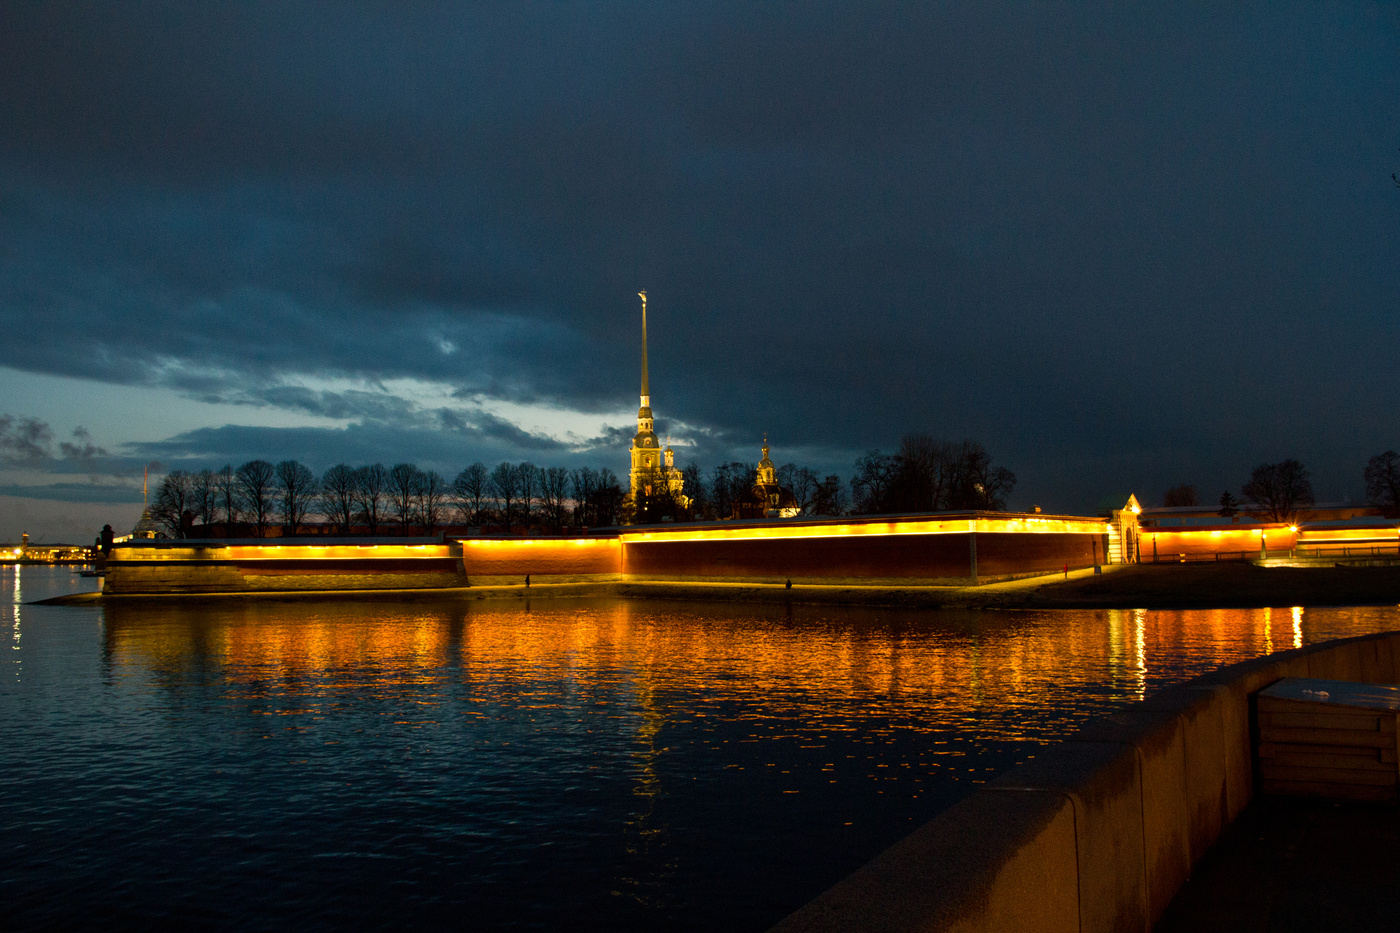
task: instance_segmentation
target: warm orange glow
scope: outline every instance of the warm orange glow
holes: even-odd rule
[[[119,561],[157,562],[164,560],[177,560],[204,559],[222,561],[253,560],[265,561],[276,560],[337,560],[370,558],[379,559],[436,559],[454,556],[449,545],[396,545],[376,544],[331,546],[276,544],[269,543],[256,545],[193,545],[181,547],[124,547],[115,551],[113,557]]]
[[[514,538],[492,539],[459,539],[459,543],[466,549],[485,548],[518,548],[523,546],[550,547],[566,546],[583,547],[616,547],[619,540],[615,537],[604,537],[584,538]]]
[[[621,541],[616,537],[578,538],[553,537],[537,538],[461,539],[464,572],[472,575],[501,576],[533,574],[538,575],[573,575],[612,574],[621,572]]]
[[[1400,531],[1394,526],[1361,526],[1350,527],[1305,528],[1298,534],[1299,544],[1308,545],[1331,543],[1347,544],[1376,543],[1394,544]]]
[[[1154,540],[1159,559],[1173,559],[1179,555],[1193,555],[1219,553],[1247,553],[1257,556],[1262,538],[1271,552],[1291,550],[1295,543],[1295,535],[1288,525],[1249,525],[1232,525],[1224,527],[1194,526],[1144,527],[1140,532],[1149,538],[1144,542],[1144,549]]]
[[[1107,532],[1107,520],[1025,516],[1014,518],[973,518],[913,520],[881,522],[798,525],[745,525],[726,528],[670,529],[655,531],[623,532],[620,537],[623,543],[700,541],[705,540],[753,540],[799,538],[828,538],[874,536],[984,533],[1070,533],[1099,535]]]

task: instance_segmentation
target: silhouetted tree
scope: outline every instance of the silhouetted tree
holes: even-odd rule
[[[562,467],[551,467],[539,470],[540,499],[543,513],[548,523],[556,529],[562,527],[567,517],[567,505],[569,490],[569,471]]]
[[[618,524],[620,509],[625,495],[617,475],[610,468],[603,468],[598,473],[598,484],[595,493],[596,516],[598,525],[605,526]]]
[[[464,524],[480,526],[483,522],[483,505],[488,495],[489,474],[484,464],[477,462],[463,469],[454,480],[452,486],[452,493],[455,506]]]
[[[214,479],[218,504],[225,524],[225,537],[233,537],[234,527],[241,517],[239,490],[238,480],[231,465],[227,464],[215,473]]]
[[[425,534],[432,535],[442,522],[443,514],[447,505],[449,488],[444,478],[434,470],[420,472],[415,498],[415,511]]]
[[[274,507],[274,484],[275,468],[270,462],[259,459],[247,462],[236,469],[236,475],[240,504],[255,524],[258,537],[264,537]]]
[[[491,472],[489,486],[490,493],[496,504],[500,522],[509,529],[515,516],[515,508],[520,492],[520,475],[517,466],[503,461]]]
[[[811,508],[812,515],[837,516],[844,514],[847,506],[845,488],[839,476],[834,474],[826,476],[819,484]]]
[[[756,477],[756,468],[752,465],[733,461],[728,463],[718,465],[712,470],[709,488],[712,513],[709,517],[721,519],[730,517],[733,513],[735,503],[750,493],[754,485]]]
[[[980,443],[969,440],[956,444],[935,440],[928,435],[915,433],[904,437],[898,454],[889,457],[874,449],[858,459],[851,483],[853,512],[857,514],[879,514],[952,510],[1005,510],[1006,500],[1016,483],[1015,473],[992,463],[990,455]]]
[[[518,464],[516,469],[519,483],[519,510],[522,524],[529,525],[532,519],[535,501],[540,496],[541,474],[540,468],[528,461]]]
[[[857,460],[851,484],[853,506],[852,511],[857,514],[875,514],[893,511],[890,500],[897,472],[897,464],[894,457],[883,455],[877,450],[871,450]]]
[[[1265,512],[1272,521],[1290,523],[1296,520],[1299,509],[1313,504],[1314,500],[1309,471],[1298,461],[1292,458],[1273,464],[1263,464],[1255,468],[1250,479],[1241,489],[1244,497]]]
[[[191,507],[193,503],[193,484],[191,475],[184,470],[173,470],[164,476],[157,488],[154,501],[150,507],[151,518],[167,529],[172,538],[187,538],[194,515]]]
[[[320,510],[332,524],[338,527],[341,534],[350,535],[356,509],[357,478],[355,469],[347,464],[341,463],[326,470],[322,477],[320,485]]]
[[[593,507],[597,480],[597,471],[591,468],[584,467],[571,470],[570,475],[571,497],[573,502],[572,519],[574,525],[585,526],[597,524],[595,511]]]
[[[891,480],[885,510],[892,512],[926,512],[947,509],[958,477],[959,459],[962,450],[958,445],[935,439],[926,433],[909,433],[902,438],[900,447],[894,458],[894,474]]]
[[[711,508],[709,492],[698,464],[691,462],[682,471],[683,493],[690,501],[690,511],[691,517],[710,516]]]
[[[818,475],[809,468],[789,463],[778,468],[777,475],[779,485],[791,493],[799,510],[799,514],[812,514],[812,506],[815,501],[820,483]]]
[[[1183,484],[1167,490],[1163,498],[1164,507],[1174,508],[1197,506],[1199,502],[1197,491],[1194,486]]]
[[[218,506],[218,492],[215,474],[208,469],[203,469],[192,475],[192,498],[191,507],[196,519],[205,529],[203,533],[208,534],[208,526],[215,522]]]
[[[1239,511],[1240,503],[1228,490],[1223,492],[1219,500],[1220,508],[1218,514],[1223,517],[1233,517]]]
[[[990,455],[979,442],[963,441],[957,450],[956,471],[952,482],[948,507],[954,510],[969,509],[999,511],[1005,510],[1007,498],[1014,488],[1017,481],[1016,475],[1006,468],[993,466]]]
[[[358,518],[367,526],[370,535],[376,535],[383,520],[388,483],[388,470],[381,464],[374,464],[356,469],[355,499]]]
[[[299,526],[303,524],[315,501],[318,490],[315,476],[309,468],[295,460],[283,460],[275,466],[276,482],[276,491],[286,535],[296,535]]]
[[[1394,518],[1400,515],[1400,455],[1393,450],[1388,450],[1370,458],[1364,471],[1364,477],[1368,499],[1373,504],[1381,508],[1386,516]]]
[[[388,473],[387,493],[390,505],[399,522],[401,535],[407,535],[414,515],[414,506],[422,473],[416,465],[407,463],[400,463],[391,468]]]

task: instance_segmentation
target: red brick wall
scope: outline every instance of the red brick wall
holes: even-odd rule
[[[968,577],[970,570],[968,533],[953,534],[771,538],[767,539],[634,542],[626,544],[625,573],[638,575],[759,577],[912,578]],[[979,576],[992,576],[1057,569],[1067,563],[1072,567],[1088,566],[1093,560],[1093,540],[1097,540],[1102,561],[1103,537],[1079,534],[1017,533],[983,533],[977,535]]]
[[[466,574],[476,576],[562,575],[613,574],[621,573],[621,544],[617,538],[597,539],[561,539],[477,540],[467,539],[463,541],[463,564]]]

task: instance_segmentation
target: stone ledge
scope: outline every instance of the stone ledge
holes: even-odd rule
[[[1154,695],[1145,702],[1087,724],[1078,735],[997,778],[991,785],[928,823],[774,927],[774,933],[984,931],[1073,929],[1089,933],[1150,930],[1196,863],[1249,801],[1253,791],[1251,736],[1253,694],[1284,676],[1354,675],[1396,681],[1400,633],[1383,633],[1333,641],[1238,663]],[[1066,806],[1073,846],[1064,840]]]

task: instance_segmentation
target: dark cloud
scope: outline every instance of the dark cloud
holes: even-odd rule
[[[865,3],[496,5],[353,3],[326,12],[306,3],[8,5],[0,38],[0,327],[27,337],[0,344],[0,366],[173,388],[190,395],[354,421],[358,428],[302,436],[359,460],[383,458],[357,442],[397,423],[423,458],[465,449],[574,456],[580,451],[494,421],[419,410],[378,394],[299,388],[297,376],[435,380],[462,395],[611,412],[635,398],[637,287],[652,295],[653,394],[658,414],[684,422],[705,458],[745,450],[765,431],[836,466],[911,429],[979,438],[1023,478],[1019,493],[1050,507],[1088,506],[1101,488],[1235,485],[1255,462],[1296,454],[1315,466],[1320,486],[1344,494],[1370,453],[1395,445],[1396,250],[1400,200],[1391,180],[1400,125],[1391,97],[1400,80],[1400,12],[1372,2],[1233,6]],[[169,441],[175,453],[235,435],[215,428]]]
[[[41,419],[0,414],[0,463],[56,466],[46,463],[54,458],[54,434],[50,425]],[[72,440],[58,442],[58,456],[70,463],[65,465],[85,471],[94,468],[97,460],[108,456],[108,451],[94,444],[90,434],[84,427],[79,426],[72,433]]]
[[[33,418],[14,418],[8,415],[0,415],[0,460],[19,463],[39,463],[51,457],[52,431],[48,424]]]
[[[528,433],[509,421],[486,412],[467,414],[451,409],[438,409],[435,414],[442,427],[468,438],[479,441],[494,442],[495,446],[523,451],[562,452],[567,449],[566,445],[552,438]]]
[[[140,486],[121,486],[98,483],[49,483],[33,485],[11,484],[0,484],[0,495],[57,502],[123,504],[138,503],[142,502]]]
[[[91,464],[99,458],[108,457],[108,451],[104,448],[93,443],[90,433],[84,427],[78,427],[73,432],[73,442],[60,442],[59,447],[61,455],[66,459],[81,464]]]
[[[581,462],[581,455],[553,439],[531,435],[489,413],[464,414],[447,408],[422,414],[406,422],[356,422],[344,428],[268,428],[231,425],[193,430],[158,442],[128,444],[128,453],[135,458],[157,458],[171,468],[195,469],[240,463],[255,457],[270,460],[299,459],[319,471],[339,462],[363,463],[408,461],[453,474],[474,460],[493,462],[546,456],[550,464]]]

